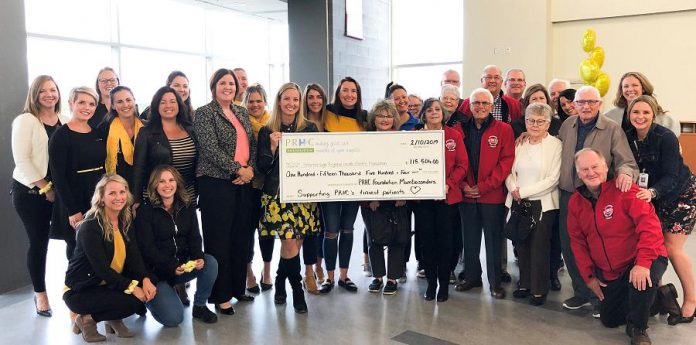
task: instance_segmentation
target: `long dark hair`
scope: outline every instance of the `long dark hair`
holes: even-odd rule
[[[148,126],[153,126],[161,128],[162,126],[161,114],[159,112],[159,106],[163,96],[167,93],[173,93],[176,99],[179,111],[176,117],[177,124],[187,126],[191,126],[190,118],[188,114],[188,109],[178,93],[172,88],[168,86],[163,86],[157,90],[150,104],[150,112]]]
[[[565,98],[569,100],[573,101],[576,93],[575,89],[570,88],[564,90],[560,92],[556,102],[557,102],[556,107],[558,116],[561,121],[565,121],[569,116],[563,109],[562,105],[561,104],[561,97]]]
[[[362,107],[362,97],[360,84],[356,80],[349,76],[345,77],[339,82],[335,91],[334,98],[332,103],[334,111],[341,113],[344,108],[339,96],[342,84],[346,82],[353,82],[356,86],[357,96],[357,100],[354,109],[356,111],[355,118],[358,123],[362,128],[366,123],[366,113]]]
[[[167,78],[165,86],[171,86],[175,78],[180,77],[182,77],[189,81],[189,79],[183,72],[176,70],[170,73]],[[194,112],[194,110],[191,104],[191,99],[190,90],[189,93],[189,97],[185,100],[183,100],[183,101],[187,108],[188,114],[192,119]]]

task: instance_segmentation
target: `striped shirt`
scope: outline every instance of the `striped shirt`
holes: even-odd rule
[[[185,184],[186,190],[191,200],[195,203],[196,194],[195,187],[195,182],[196,178],[195,173],[195,164],[197,152],[193,139],[189,136],[181,139],[171,139],[169,140],[172,152],[172,166],[181,174]]]

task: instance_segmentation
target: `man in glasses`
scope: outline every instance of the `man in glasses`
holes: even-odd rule
[[[582,183],[576,171],[574,157],[577,152],[584,148],[589,147],[601,153],[606,159],[606,163],[609,168],[610,178],[614,178],[616,188],[624,192],[628,191],[638,176],[638,169],[624,133],[620,126],[600,113],[602,103],[599,91],[591,86],[582,86],[576,93],[574,102],[579,114],[566,119],[559,130],[559,138],[563,143],[560,180],[559,179],[560,197],[560,234],[563,257],[573,286],[574,296],[564,301],[563,306],[571,310],[593,305],[593,317],[600,317],[600,305],[598,299],[588,288],[581,277],[570,245],[567,222],[568,216],[568,203],[571,196]]]
[[[496,120],[510,123],[522,116],[521,103],[515,99],[502,93],[503,78],[501,69],[494,65],[489,65],[484,68],[480,79],[482,87],[486,89],[492,94],[494,98],[492,106],[491,113]],[[472,115],[468,99],[465,99],[457,110],[470,118]]]
[[[519,102],[522,102],[522,98],[526,87],[526,78],[523,70],[518,68],[508,70],[506,74],[505,83],[506,91],[507,95],[513,98]]]
[[[492,112],[494,98],[488,89],[479,88],[473,91],[467,102],[472,116],[459,124],[464,134],[465,144],[469,158],[469,167],[467,175],[461,186],[464,193],[464,200],[460,205],[460,213],[462,221],[462,234],[464,246],[464,278],[456,287],[456,291],[465,291],[482,286],[482,272],[480,259],[481,233],[485,236],[487,276],[492,297],[499,299],[506,297],[501,285],[501,245],[503,237],[504,215],[504,204],[507,194],[504,185],[505,178],[510,174],[514,158],[514,135],[510,125],[494,118]]]

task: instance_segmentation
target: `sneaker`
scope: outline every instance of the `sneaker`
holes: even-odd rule
[[[391,281],[387,281],[387,282],[383,290],[383,294],[386,295],[393,295],[397,293],[397,289],[398,283],[396,282]]]
[[[586,299],[581,297],[575,296],[565,300],[563,303],[563,307],[567,309],[574,310],[576,310],[586,306],[590,306],[592,304]]]
[[[383,287],[383,283],[382,279],[374,278],[371,283],[368,287],[368,291],[371,292],[375,293],[379,292],[382,288]]]
[[[198,306],[194,305],[192,311],[192,316],[194,319],[198,319],[203,322],[209,324],[216,323],[218,319],[216,314],[208,309],[207,306]]]
[[[419,269],[417,272],[417,278],[425,279],[426,277],[426,273],[424,269]]]
[[[373,275],[371,268],[371,265],[368,263],[364,263],[363,265],[362,263],[363,270],[363,274],[367,277],[372,277]]]
[[[595,318],[600,318],[601,314],[601,302],[597,301],[593,306],[592,316]]]

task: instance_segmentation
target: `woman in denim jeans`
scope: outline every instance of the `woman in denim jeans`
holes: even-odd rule
[[[193,317],[207,323],[215,323],[218,317],[206,307],[206,303],[217,275],[217,262],[214,257],[203,253],[200,233],[195,209],[185,189],[179,187],[184,185],[183,178],[173,166],[161,165],[154,169],[150,177],[147,189],[148,201],[138,209],[135,222],[138,245],[148,270],[157,276],[157,293],[154,299],[145,304],[156,320],[165,326],[174,327],[183,321],[183,306],[173,286],[197,279],[197,289],[194,296]],[[190,262],[196,263],[193,269],[185,265]]]
[[[328,278],[321,284],[320,293],[326,294],[332,290],[334,285],[334,276],[337,254],[339,258],[340,276],[338,285],[352,292],[357,292],[357,286],[349,279],[347,275],[353,243],[353,230],[359,206],[358,202],[326,202],[321,204],[321,212],[325,226],[325,235],[323,245]],[[348,132],[363,131],[365,127],[367,112],[362,109],[360,84],[351,77],[344,77],[339,83],[335,93],[333,103],[328,105],[324,120],[324,129],[329,132]]]

